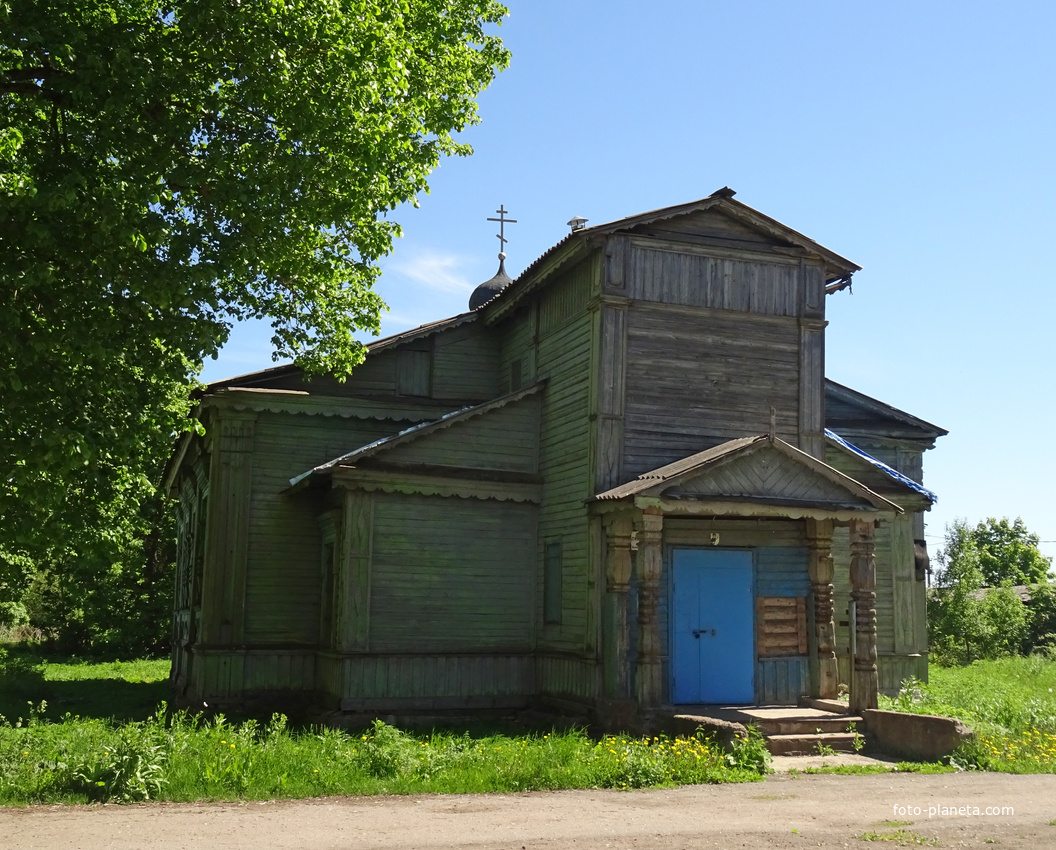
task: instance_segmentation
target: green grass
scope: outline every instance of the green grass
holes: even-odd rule
[[[65,658],[55,660],[17,646],[0,646],[0,716],[14,718],[26,715],[29,703],[36,705],[45,700],[51,716],[60,716],[67,712],[86,718],[129,720],[145,720],[154,713],[159,703],[168,699],[169,660],[101,661]]]
[[[67,717],[54,723],[35,716],[20,725],[0,726],[0,804],[85,802],[110,799],[123,802],[147,799],[178,801],[294,798],[326,795],[495,792],[575,788],[629,788],[756,780],[765,775],[765,760],[757,740],[731,755],[703,740],[608,736],[595,741],[578,731],[512,737],[500,735],[481,738],[441,732],[416,737],[379,721],[363,735],[326,728],[290,730],[280,714],[264,725],[252,720],[230,725],[222,716],[207,720],[180,714],[121,724]]]
[[[963,668],[930,667],[928,685],[910,683],[898,698],[883,701],[880,707],[915,713],[934,714],[959,718],[977,732],[977,739],[956,753],[953,760],[962,766],[1014,773],[1056,773],[1056,661],[1035,657],[976,662]]]
[[[264,723],[251,719],[240,722],[153,710],[166,691],[167,662],[147,661],[98,663],[70,660],[55,664],[24,652],[5,655],[0,654],[0,769],[0,804],[71,803],[105,800],[124,802],[148,799],[175,801],[298,798],[324,795],[490,792],[575,788],[628,788],[758,780],[768,772],[768,757],[757,735],[731,754],[705,740],[609,736],[594,740],[581,731],[524,735],[453,732],[413,735],[379,722],[366,732],[349,733],[329,728],[290,728],[281,714]]]

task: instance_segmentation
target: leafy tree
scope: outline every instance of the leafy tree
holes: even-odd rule
[[[471,153],[455,135],[477,119],[475,98],[509,59],[504,46],[484,29],[506,13],[496,0],[65,0],[53,3],[0,1],[0,465],[0,569],[16,584],[19,558],[29,552],[58,564],[84,547],[84,538],[123,534],[105,523],[138,510],[176,433],[188,426],[188,380],[225,340],[233,320],[270,317],[277,357],[293,357],[310,371],[347,375],[364,353],[353,332],[377,329],[382,302],[370,288],[399,228],[386,214],[427,189],[427,177],[443,155]]]
[[[1017,518],[1011,523],[1007,517],[1001,519],[989,518],[978,523],[971,533],[971,537],[979,553],[979,564],[985,583],[990,586],[998,586],[1002,584],[1025,585],[1048,581],[1052,560],[1042,555],[1039,549],[1039,536],[1028,531],[1021,518]]]
[[[1052,620],[1052,601],[1056,598],[1048,585],[1033,587],[1031,605],[1027,606],[1012,588],[1012,584],[1025,584],[1024,578],[1043,581],[1050,562],[1037,550],[1038,538],[1028,532],[1019,518],[1014,523],[991,518],[972,527],[963,520],[957,520],[946,528],[945,546],[938,552],[939,572],[928,602],[928,622],[931,647],[937,660],[955,663],[968,663],[977,658],[991,658],[1031,651],[1046,644],[1050,630],[1056,629],[1056,620]]]

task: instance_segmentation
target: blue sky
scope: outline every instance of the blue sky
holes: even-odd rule
[[[507,269],[513,277],[563,235],[573,214],[597,223],[704,196],[727,184],[738,198],[863,266],[852,291],[828,297],[827,375],[950,430],[925,459],[925,481],[940,497],[926,522],[932,552],[954,517],[1019,516],[1045,540],[1045,553],[1056,556],[1056,443],[1048,437],[1056,414],[1050,328],[1053,321],[1056,206],[1056,4],[1050,2],[958,3],[737,2],[509,0],[511,14],[500,29],[513,61],[480,98],[481,124],[464,133],[476,154],[443,162],[419,208],[396,211],[405,233],[384,265],[379,290],[391,308],[382,323],[385,335],[464,311],[472,287],[495,274],[498,243],[490,217],[503,203],[518,223],[507,228]],[[206,363],[206,381],[272,365],[268,327],[251,324],[237,328],[218,360]]]

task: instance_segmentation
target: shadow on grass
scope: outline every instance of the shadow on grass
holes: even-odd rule
[[[130,682],[119,679],[96,679],[73,681],[47,681],[40,678],[35,681],[0,679],[0,713],[10,721],[28,717],[31,703],[35,707],[45,700],[47,704],[43,717],[51,721],[58,721],[67,713],[85,718],[105,719],[112,718],[117,721],[145,720],[155,712],[160,702],[169,700],[168,681],[144,682]]]

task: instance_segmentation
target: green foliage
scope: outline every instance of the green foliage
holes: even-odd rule
[[[0,723],[0,804],[108,800],[122,803],[152,798],[177,801],[288,798],[340,794],[505,792],[513,791],[595,787],[624,789],[708,782],[749,781],[765,775],[758,752],[733,754],[733,762],[754,767],[730,765],[730,756],[711,743],[695,739],[639,738],[617,735],[593,741],[579,731],[512,737],[500,735],[482,737],[438,732],[417,737],[378,721],[362,735],[326,728],[291,731],[280,714],[263,726],[252,720],[233,725],[221,716],[209,721],[180,712],[163,722],[160,715],[147,721],[117,725],[67,716],[58,722]]]
[[[1056,662],[1039,656],[977,661],[966,667],[930,667],[928,684],[907,680],[897,698],[881,697],[881,707],[911,713],[932,714],[960,718],[977,733],[975,739],[961,747],[950,762],[961,769],[979,769],[1018,773],[1056,773]]]
[[[123,722],[65,714],[57,721],[48,720],[49,708],[36,691],[7,719],[0,715],[0,804],[158,800],[180,801],[291,798],[340,794],[507,792],[526,790],[604,787],[622,789],[663,785],[757,780],[768,772],[769,755],[758,733],[738,742],[730,753],[705,738],[640,738],[616,734],[593,740],[580,730],[514,736],[442,732],[416,736],[379,721],[360,733],[320,727],[291,729],[281,714],[264,723],[250,720],[234,724],[221,715],[210,718],[178,712],[165,717],[163,709],[144,719]],[[110,686],[160,678],[165,672],[160,663],[147,661],[105,664],[36,662],[17,653],[3,656],[6,673],[0,670],[0,695],[9,687],[14,676],[26,676],[37,684],[102,682]],[[115,713],[128,717],[134,707],[126,706]]]
[[[997,586],[1006,582],[1015,585],[1035,584],[1049,581],[1051,569],[1051,559],[1042,555],[1039,549],[1040,538],[1035,534],[1029,532],[1020,517],[1011,523],[1007,517],[1000,520],[991,518],[979,523],[972,532],[972,539],[979,553],[979,566],[985,583],[990,586]]]
[[[936,585],[928,599],[928,626],[933,659],[941,663],[966,664],[981,658],[995,658],[1033,651],[1051,642],[1046,636],[1056,629],[1056,610],[1051,589],[1044,585],[1032,589],[1031,596],[1038,595],[1038,604],[1027,606],[1011,588],[1011,584],[1044,578],[1050,562],[1037,549],[1038,537],[1028,532],[1019,518],[1013,523],[992,518],[971,527],[962,519],[947,527],[945,547],[937,553],[940,566]]]
[[[1007,517],[999,520],[991,517],[971,528],[964,519],[956,520],[946,528],[945,546],[938,553],[940,568],[936,583],[941,587],[963,582],[969,574],[983,586],[996,587],[1003,584],[1022,585],[1048,582],[1050,577],[1051,559],[1040,553],[1038,535],[1030,533],[1020,517],[1011,522]]]
[[[500,39],[484,31],[506,13],[497,0],[365,0],[351,5],[333,0],[246,0],[240,3],[143,0],[13,0],[0,4],[0,302],[0,598],[0,618],[14,619],[28,575],[35,588],[29,615],[60,643],[147,646],[158,637],[153,622],[138,636],[107,634],[104,611],[112,624],[124,623],[169,580],[153,560],[148,541],[157,511],[149,504],[174,435],[191,426],[189,389],[204,357],[215,355],[235,320],[254,316],[272,320],[276,357],[292,357],[310,371],[346,375],[363,357],[356,330],[377,331],[381,299],[370,289],[400,227],[387,214],[428,189],[427,177],[443,156],[471,153],[455,136],[477,118],[475,98],[509,59]],[[63,611],[73,622],[62,635]]]

